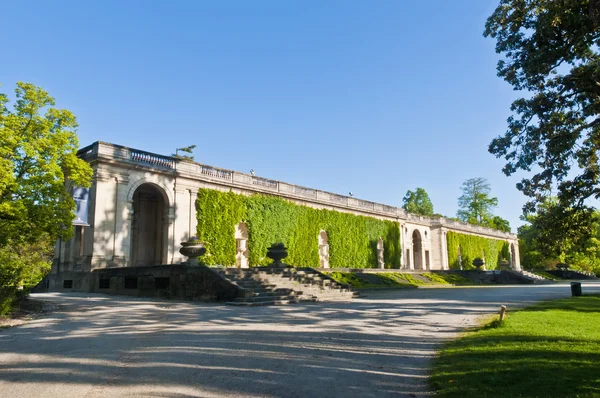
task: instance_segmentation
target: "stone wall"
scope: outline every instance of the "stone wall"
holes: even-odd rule
[[[189,300],[231,300],[237,297],[245,297],[246,291],[242,288],[221,275],[215,270],[205,266],[194,266],[179,264],[175,265],[166,265],[139,267],[111,268],[92,271],[91,292],[104,293],[145,297],[154,297],[175,298]]]
[[[87,273],[100,269],[131,266],[133,249],[139,225],[137,218],[139,214],[134,211],[136,190],[145,184],[158,192],[157,196],[162,202],[161,226],[154,245],[160,245],[160,258],[156,258],[156,264],[177,264],[185,260],[179,253],[180,243],[195,235],[197,226],[195,204],[197,192],[202,188],[214,189],[248,195],[259,193],[280,196],[295,203],[321,209],[327,209],[400,222],[401,228],[402,268],[409,269],[438,270],[448,269],[446,242],[447,230],[504,240],[515,245],[518,259],[518,241],[515,235],[442,218],[428,218],[407,213],[400,208],[341,195],[196,163],[179,161],[171,157],[163,156],[108,143],[97,142],[79,151],[79,156],[89,162],[94,170],[93,183],[90,192],[89,226],[76,231],[76,237],[68,242],[58,242],[52,274],[71,272]],[[520,269],[518,262],[514,268]]]

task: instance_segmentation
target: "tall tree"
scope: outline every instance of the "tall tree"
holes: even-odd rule
[[[569,227],[564,223],[581,222],[572,214],[564,215],[557,198],[549,198],[539,205],[537,213],[521,218],[528,223],[520,227],[518,231],[522,264],[530,268],[545,268],[552,267],[560,262],[566,262],[576,269],[600,272],[600,212],[593,212],[591,219],[586,221],[586,226],[578,228],[576,236],[568,232]]]
[[[426,216],[430,217],[434,215],[433,205],[426,191],[422,188],[417,188],[414,192],[409,189],[403,199],[403,209],[410,213]]]
[[[474,224],[488,226],[488,220],[492,218],[492,209],[497,206],[498,202],[497,198],[490,196],[490,186],[486,179],[482,178],[473,178],[464,182],[461,187],[462,193],[458,200],[458,205],[459,209],[457,215],[460,220]]]
[[[538,205],[555,190],[558,198],[558,212],[544,214],[552,217],[548,222],[563,226],[569,232],[588,240],[593,211],[588,199],[600,197],[600,168],[598,157],[600,140],[600,0],[501,0],[499,5],[487,20],[484,36],[496,39],[496,52],[503,56],[497,67],[498,75],[518,90],[523,92],[523,96],[512,103],[507,132],[490,142],[489,151],[497,157],[503,157],[507,162],[502,171],[509,176],[519,170],[527,171],[536,170],[533,175],[520,181],[516,187],[531,198],[524,208],[525,215],[535,212]]]
[[[77,125],[75,117],[70,111],[56,108],[54,99],[45,91],[31,84],[18,82],[15,90],[16,100],[12,111],[7,106],[9,97],[0,93],[0,288],[0,313],[7,310],[11,295],[18,284],[37,282],[48,267],[53,245],[57,237],[68,238],[72,232],[71,223],[74,217],[75,204],[66,187],[67,180],[77,186],[89,186],[92,170],[87,163],[77,158],[78,141],[75,132]]]
[[[498,216],[493,216],[492,218],[487,221],[487,226],[494,229],[504,232],[511,232],[510,224],[509,221]]]

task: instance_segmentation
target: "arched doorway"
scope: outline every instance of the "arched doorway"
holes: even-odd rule
[[[141,266],[163,264],[167,264],[167,251],[166,247],[168,235],[168,223],[164,221],[168,207],[162,191],[154,185],[149,183],[146,183],[139,186],[135,191],[133,197],[132,247],[131,260],[131,266]]]
[[[413,257],[414,270],[423,270],[422,257],[422,241],[420,232],[415,228],[412,235]]]
[[[236,266],[239,268],[249,268],[248,255],[248,244],[247,246],[248,238],[248,229],[245,223],[241,222],[235,226],[236,250]]]
[[[325,231],[321,231],[318,236],[318,243],[320,263],[320,268],[329,268],[329,251],[328,236]]]

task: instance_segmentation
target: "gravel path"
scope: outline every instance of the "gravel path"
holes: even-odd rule
[[[569,285],[561,284],[540,286],[426,289],[368,292],[351,303],[293,305],[289,306],[242,308],[213,304],[154,300],[93,294],[34,294],[33,298],[59,305],[57,310],[19,327],[0,329],[0,395],[7,397],[115,397],[119,396],[170,397],[371,397],[428,395],[426,377],[431,360],[442,342],[453,337],[464,328],[475,324],[481,315],[496,311],[502,303],[510,309],[544,299],[570,296]],[[584,283],[584,292],[600,291],[600,283]]]

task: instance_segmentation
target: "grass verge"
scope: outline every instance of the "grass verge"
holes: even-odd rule
[[[547,302],[510,314],[501,324],[496,321],[476,331],[468,333],[461,338],[448,344],[440,353],[434,364],[430,381],[438,396],[449,397],[600,397],[600,296],[583,296]]]
[[[355,288],[359,288],[414,287],[426,285],[444,285],[455,284],[464,285],[473,284],[470,280],[456,274],[436,273],[424,273],[420,274],[408,273],[364,273],[342,272],[331,272],[327,274],[337,281],[341,283],[347,284]]]

